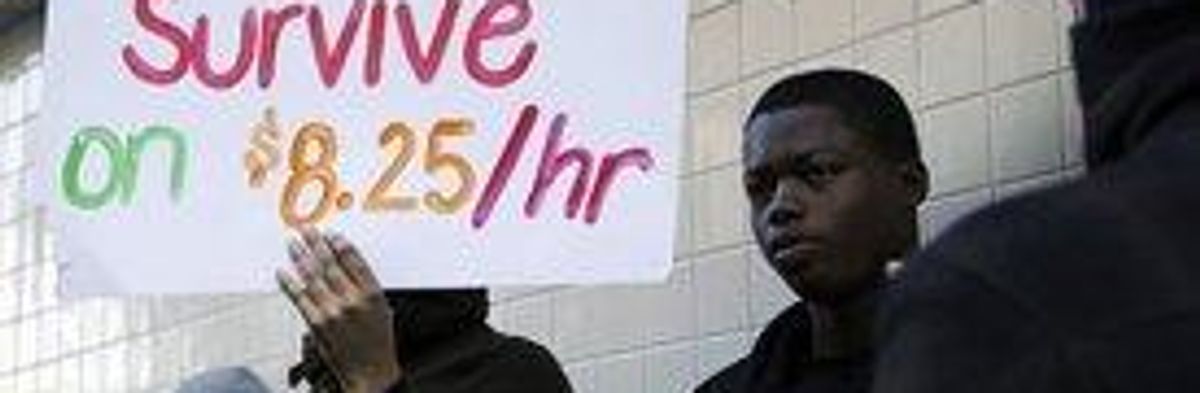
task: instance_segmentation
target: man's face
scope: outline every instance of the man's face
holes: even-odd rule
[[[915,231],[912,216],[920,196],[914,197],[911,181],[907,181],[902,166],[885,159],[858,134],[846,127],[835,110],[821,106],[803,105],[758,116],[750,124],[743,147],[744,183],[751,204],[753,229],[760,248],[773,268],[797,294],[806,299],[822,303],[838,303],[876,284],[887,261],[905,251]]]

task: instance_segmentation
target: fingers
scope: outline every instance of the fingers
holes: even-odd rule
[[[343,267],[339,257],[334,251],[330,243],[330,236],[322,234],[312,229],[305,229],[300,233],[303,241],[317,262],[317,279],[322,279],[333,294],[345,300],[351,301],[359,296],[361,292]]]
[[[283,270],[279,270],[276,274],[277,283],[290,300],[299,310],[303,319],[311,326],[320,326],[324,323],[325,317],[322,311],[304,289],[304,285],[299,282],[293,275]]]
[[[330,237],[330,242],[334,252],[338,257],[337,259],[344,272],[346,272],[353,282],[366,293],[376,293],[382,291],[381,286],[374,274],[365,260],[354,246],[343,236],[336,234]]]
[[[329,317],[337,315],[343,302],[340,296],[333,292],[324,276],[321,264],[313,254],[312,250],[301,241],[290,240],[288,250],[294,266],[299,274],[300,278],[298,282],[300,291],[323,313],[322,317]]]
[[[334,375],[347,385],[366,387],[368,391],[381,391],[373,387],[392,383],[400,376],[399,365],[395,363],[392,310],[382,294],[379,283],[362,256],[348,240],[339,235],[326,235],[305,228],[297,238],[289,243],[289,254],[295,266],[295,275],[281,269],[277,278],[282,289],[301,312],[311,331],[311,339],[305,339],[306,351],[313,347],[327,363]]]
[[[282,289],[301,311],[308,322],[315,325],[339,316],[349,306],[361,306],[361,301],[381,294],[380,285],[364,260],[352,244],[341,235],[326,235],[308,228],[300,229],[298,238],[288,242],[288,252],[296,274],[280,271],[277,278]]]

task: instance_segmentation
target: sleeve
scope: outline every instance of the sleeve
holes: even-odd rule
[[[507,343],[497,354],[497,359],[485,372],[487,384],[478,392],[509,393],[572,393],[572,388],[557,359],[547,349],[536,343],[517,337],[509,337]]]
[[[1176,119],[1169,128],[1194,129],[1200,112],[1200,73],[1195,72],[1195,66],[1200,58],[1200,0],[1092,0],[1088,2],[1089,16],[1073,28],[1073,50],[1078,89],[1084,115],[1088,166],[1093,167],[1116,161],[1136,150],[1148,136],[1164,128],[1163,119]]]

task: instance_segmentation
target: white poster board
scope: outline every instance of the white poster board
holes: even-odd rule
[[[46,56],[46,98],[37,141],[38,197],[46,203],[68,294],[181,293],[273,290],[273,270],[287,264],[285,242],[293,228],[304,225],[339,231],[358,244],[386,285],[396,287],[625,282],[663,279],[673,254],[678,170],[684,117],[686,0],[541,1],[537,0],[325,0],[291,1],[112,0],[50,2]]]

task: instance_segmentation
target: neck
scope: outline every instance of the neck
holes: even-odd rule
[[[878,288],[872,288],[857,295],[848,301],[835,304],[828,304],[809,302],[807,306],[812,323],[812,355],[815,360],[834,360],[851,358],[872,351],[873,329],[878,301]]]

